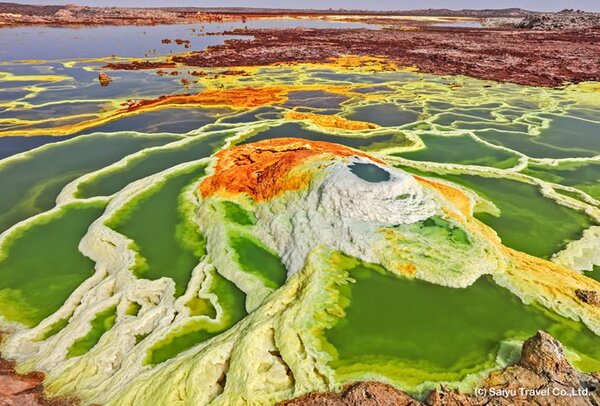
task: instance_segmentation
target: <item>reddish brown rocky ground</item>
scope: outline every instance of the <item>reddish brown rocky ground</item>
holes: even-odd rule
[[[73,398],[59,398],[49,399],[44,395],[43,384],[44,374],[40,372],[33,372],[26,375],[17,374],[15,371],[15,362],[5,360],[0,357],[0,406],[73,406],[78,404],[77,400]]]
[[[578,371],[566,360],[561,344],[548,334],[543,332],[539,332],[524,343],[520,362],[490,375],[479,390],[479,395],[462,394],[448,389],[436,390],[423,402],[415,400],[404,393],[388,385],[377,382],[362,382],[348,386],[342,393],[314,393],[289,401],[281,403],[280,406],[381,406],[385,405],[396,406],[420,405],[441,406],[472,406],[495,405],[499,406],[528,405],[552,405],[569,406],[600,405],[600,373],[585,374]],[[500,389],[506,390],[507,396],[497,395]],[[537,390],[536,395],[529,395],[526,390]]]
[[[339,55],[382,56],[401,66],[416,66],[421,72],[437,74],[467,75],[473,77],[521,84],[545,86],[558,86],[566,82],[600,81],[600,29],[590,29],[571,31],[538,31],[507,29],[480,29],[448,27],[423,27],[416,31],[412,30],[320,29],[253,30],[232,31],[228,34],[251,35],[255,39],[243,40],[228,40],[225,45],[211,47],[207,51],[172,57],[173,61],[190,66],[208,67],[259,66],[281,63],[322,62]]]
[[[20,374],[15,371],[16,365],[14,361],[4,359],[0,352],[0,406],[74,406],[79,405],[79,401],[75,398],[61,397],[50,399],[47,398],[44,392],[43,383],[45,376],[43,372],[32,372],[28,374]],[[2,344],[6,332],[0,332],[0,344]]]

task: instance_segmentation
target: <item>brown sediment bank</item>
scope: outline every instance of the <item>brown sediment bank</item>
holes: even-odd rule
[[[293,400],[280,403],[280,406],[375,406],[383,405],[406,406],[474,406],[495,405],[499,406],[526,405],[570,406],[583,405],[600,405],[600,373],[585,374],[576,370],[565,357],[561,344],[547,333],[541,331],[524,343],[520,361],[516,364],[490,374],[475,394],[464,394],[443,387],[430,393],[426,400],[422,402],[391,386],[380,382],[369,381],[350,384],[340,393],[312,393]]]
[[[249,40],[232,39],[219,46],[214,46],[205,51],[171,57],[172,61],[188,66],[207,67],[262,66],[284,63],[323,62],[340,55],[381,56],[400,66],[413,66],[423,73],[447,75],[466,75],[476,78],[536,86],[554,86],[585,81],[600,81],[600,30],[590,29],[571,31],[533,31],[509,29],[478,29],[451,27],[425,27],[417,31],[395,30],[338,29],[234,30],[226,34],[249,35]]]

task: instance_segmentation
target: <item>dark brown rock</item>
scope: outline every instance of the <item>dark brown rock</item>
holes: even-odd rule
[[[103,72],[100,72],[98,78],[100,85],[104,87],[109,85],[112,81],[112,79],[110,76]]]
[[[585,303],[595,306],[600,306],[600,295],[598,291],[588,290],[576,289],[575,293],[578,299]]]
[[[539,375],[554,379],[558,378],[562,382],[575,384],[574,375],[576,371],[564,356],[564,352],[561,344],[549,334],[542,331],[538,331],[535,336],[525,341],[522,348],[520,365],[530,370]]]
[[[378,382],[360,382],[347,388],[342,397],[345,405],[352,406],[378,406],[382,405],[397,406],[414,406],[421,405],[421,402],[417,401],[406,394],[396,389],[389,385]]]
[[[368,382],[360,382],[346,386],[343,392],[340,394],[334,392],[324,393],[311,393],[299,398],[281,403],[281,405],[290,406],[396,406],[417,406],[423,404],[402,392],[389,385],[380,382],[370,381]]]

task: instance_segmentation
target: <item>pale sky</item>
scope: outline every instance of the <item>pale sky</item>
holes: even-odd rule
[[[471,8],[475,9],[519,7],[525,9],[541,11],[557,11],[565,8],[569,8],[600,12],[600,0],[464,0],[379,0],[375,1],[363,0],[258,0],[126,0],[45,0],[40,1],[32,0],[12,0],[13,2],[27,4],[60,4],[75,3],[79,5],[139,7],[182,6],[207,7],[260,7],[283,8],[314,8],[318,9],[337,8],[358,9],[401,10],[432,8],[447,8],[454,9]]]

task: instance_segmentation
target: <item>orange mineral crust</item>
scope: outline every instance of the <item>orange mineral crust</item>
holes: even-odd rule
[[[432,187],[442,194],[445,198],[451,202],[466,216],[470,216],[472,211],[471,202],[469,197],[464,192],[457,188],[444,184],[445,183],[436,182],[430,179],[423,178],[418,176],[413,176],[417,181],[428,186]]]
[[[72,124],[50,127],[41,126],[14,130],[0,130],[0,136],[32,136],[41,135],[64,136],[76,133],[80,131],[107,123],[127,116],[174,107],[227,107],[233,109],[250,109],[263,106],[282,104],[288,100],[288,94],[293,91],[303,91],[320,90],[349,97],[355,94],[352,86],[343,86],[288,85],[284,86],[250,87],[239,87],[223,89],[211,88],[195,94],[186,94],[166,95],[151,99],[133,99],[122,103],[119,109],[101,112],[89,119],[83,121],[77,120]]]
[[[314,173],[309,166],[301,167],[309,160],[317,158],[321,160],[330,158],[353,156],[365,157],[380,163],[384,162],[362,152],[341,145],[317,141],[312,141],[296,138],[280,138],[266,140],[250,144],[238,146],[216,153],[217,161],[214,174],[203,181],[200,186],[200,192],[204,197],[217,194],[222,195],[228,195],[244,193],[256,201],[266,200],[287,191],[301,189],[308,185]]]
[[[150,109],[166,105],[172,106],[177,105],[226,106],[236,108],[251,108],[285,102],[287,97],[287,89],[283,87],[264,87],[258,88],[247,87],[222,90],[207,90],[197,94],[175,95],[162,96],[155,99],[143,100],[133,104],[129,104],[127,111],[133,111],[145,109]]]
[[[238,87],[225,89],[217,88],[211,88],[195,94],[186,94],[166,95],[153,99],[129,101],[120,113],[129,113],[143,110],[174,106],[183,106],[187,105],[212,107],[217,106],[224,106],[232,108],[251,108],[284,103],[288,100],[288,93],[294,91],[301,91],[320,90],[345,96],[354,95],[352,86],[332,86],[295,85],[287,86],[281,86],[253,87]]]
[[[375,129],[379,127],[377,124],[361,121],[355,121],[346,119],[346,118],[335,115],[329,115],[310,113],[306,113],[294,111],[290,111],[283,116],[289,120],[305,120],[325,128],[333,128],[347,130],[362,130]]]

